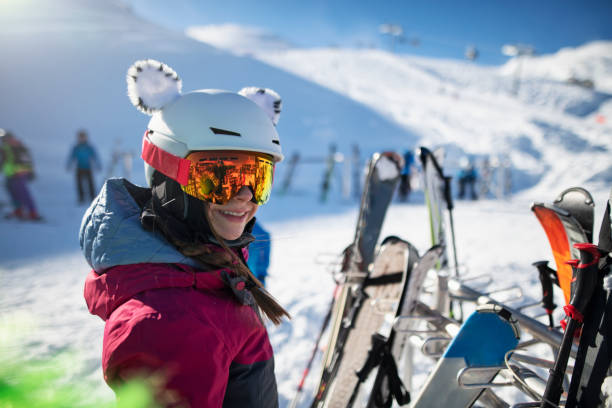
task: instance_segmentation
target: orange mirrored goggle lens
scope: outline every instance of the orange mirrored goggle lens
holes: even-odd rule
[[[201,151],[191,153],[186,157],[190,162],[188,185],[180,186],[186,193],[201,200],[217,204],[225,204],[244,186],[249,186],[253,194],[252,201],[259,205],[266,203],[269,199],[272,187],[274,168],[274,162],[271,155],[247,152],[225,151]]]

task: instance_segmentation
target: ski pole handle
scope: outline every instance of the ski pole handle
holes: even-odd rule
[[[450,212],[454,207],[451,190],[452,180],[452,176],[444,176],[444,196],[447,203],[447,208]]]
[[[552,314],[556,306],[553,301],[553,283],[550,272],[553,271],[552,269],[548,267],[548,261],[539,261],[532,264],[538,269],[540,282],[542,287],[542,305],[546,311],[546,312],[549,317],[549,324],[551,328],[555,326],[552,319]]]
[[[580,251],[580,261],[576,269],[575,289],[570,300],[570,305],[581,314],[583,315],[595,289],[597,283],[598,271],[598,265],[602,254],[597,245],[586,243],[578,243],[573,246]]]

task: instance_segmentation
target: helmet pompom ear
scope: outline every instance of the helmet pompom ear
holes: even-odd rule
[[[282,106],[282,100],[278,93],[271,89],[255,87],[245,87],[237,93],[250,99],[259,105],[269,116],[275,126],[276,126],[279,120]]]
[[[126,78],[128,95],[133,105],[146,114],[150,115],[160,110],[166,105],[180,96],[182,82],[177,73],[170,67],[156,60],[149,59],[136,61],[129,69]]]

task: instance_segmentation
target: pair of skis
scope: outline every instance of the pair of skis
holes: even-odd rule
[[[317,382],[316,395],[312,406],[315,406],[326,397],[329,389],[335,382],[337,373],[345,352],[345,344],[354,321],[367,294],[363,289],[363,284],[368,276],[375,254],[375,250],[386,213],[399,180],[400,170],[403,165],[401,156],[391,152],[381,154],[375,153],[369,163],[362,193],[354,240],[345,251],[341,269],[340,277],[328,315],[326,316],[310,360],[298,387],[296,395],[290,407],[295,407],[299,401],[305,379],[316,354],[319,342],[328,324],[330,324],[328,344],[323,358],[322,369]]]
[[[350,397],[351,384],[356,378],[352,369],[355,365],[359,365],[367,353],[367,343],[362,344],[363,338],[354,335],[365,322],[373,327],[383,314],[371,313],[373,306],[371,300],[378,299],[385,306],[392,303],[398,288],[404,280],[403,267],[397,264],[409,261],[395,245],[382,246],[380,253],[389,254],[378,258],[374,263],[376,245],[384,219],[398,182],[402,163],[401,157],[393,153],[374,154],[369,164],[367,176],[365,181],[353,244],[346,249],[337,295],[333,306],[328,344],[323,359],[321,372],[316,387],[316,393],[311,406],[346,406]],[[380,263],[382,258],[388,258],[389,262]],[[370,341],[367,335],[364,341]]]
[[[612,240],[610,210],[612,195],[608,202],[600,230],[598,246],[591,244],[593,236],[593,200],[589,193],[581,188],[576,187],[565,190],[552,205],[535,204],[532,208],[546,231],[557,265],[556,277],[568,303],[564,308],[567,316],[564,336],[540,403],[541,408],[557,407],[563,392],[562,384],[572,344],[576,333],[580,333],[580,340],[565,404],[567,408],[599,406],[603,400],[601,388],[605,378],[612,375],[612,298],[609,294],[612,290],[612,279],[609,274],[610,270],[609,256],[612,250]],[[540,271],[546,268],[541,264],[537,266]]]
[[[398,314],[412,311],[427,271],[438,263],[443,249],[438,245],[419,258],[418,251],[409,243],[397,237],[389,237],[382,242],[378,254],[374,252],[386,211],[398,182],[401,159],[397,155],[389,153],[372,157],[364,189],[354,242],[347,248],[342,268],[343,281],[339,283],[332,307],[325,319],[317,344],[329,320],[331,325],[328,343],[316,389],[312,407],[389,406],[393,398],[401,404],[407,403],[409,396],[399,376],[396,362],[400,357],[406,343],[406,336],[395,332],[393,324]],[[296,406],[303,385],[304,375],[291,406]],[[316,352],[316,345],[308,365],[308,371]]]
[[[462,407],[472,406],[504,366],[506,354],[516,347],[520,334],[517,321],[508,310],[498,305],[486,305],[479,308],[467,318],[448,346],[409,407],[431,407],[435,406]],[[443,159],[441,151],[433,152],[421,146],[419,155],[423,169],[425,196],[430,218],[430,228],[432,243],[443,245],[447,242],[444,211],[446,208],[450,225],[450,243],[452,244],[455,278],[459,278],[459,272],[453,221],[453,204],[451,188],[451,178],[445,175],[441,164]],[[443,334],[446,338],[445,328],[449,323],[460,324],[455,320],[449,319],[444,316],[447,312],[451,318],[464,319],[460,302],[457,310],[453,310],[453,303],[449,302],[449,293],[445,291],[446,275],[441,270],[438,274],[438,289],[436,304],[433,309],[421,304],[407,315],[411,321],[415,314],[426,314],[425,318],[434,318],[428,322],[435,327],[435,322],[445,322],[433,330],[434,336]],[[438,269],[448,268],[448,255],[442,252]],[[421,291],[417,286],[408,290]]]
[[[557,269],[554,278],[563,292],[566,304],[570,302],[571,284],[573,277],[572,267],[567,262],[573,259],[579,259],[579,252],[573,245],[577,243],[592,243],[594,216],[594,202],[590,192],[580,187],[573,187],[563,191],[552,204],[538,203],[532,204],[531,209],[541,224],[548,238]],[[545,272],[544,264],[537,263],[538,269]]]
[[[383,161],[383,168],[376,167],[385,156],[375,156],[371,162],[362,197],[362,202],[354,242],[346,251],[342,269],[344,280],[338,284],[337,295],[325,320],[314,350],[291,407],[296,407],[307,374],[328,321],[332,324],[312,407],[389,407],[394,399],[401,405],[407,404],[409,395],[403,384],[396,362],[412,356],[407,356],[409,331],[398,330],[397,317],[415,315],[420,304],[418,300],[427,272],[444,261],[444,249],[443,245],[436,245],[419,258],[416,249],[407,242],[393,236],[382,242],[379,253],[374,257],[374,251],[384,216],[397,182],[398,173],[387,178],[388,184],[383,189],[379,178],[388,160]],[[451,406],[470,406],[485,389],[476,379],[490,380],[499,370],[506,352],[516,346],[518,329],[507,311],[497,307],[491,311],[479,310],[464,323],[455,341],[439,361],[427,383],[411,406],[444,406],[443,396],[451,389],[463,397]],[[485,333],[496,333],[496,339],[478,347],[465,347],[467,339],[482,338]],[[470,384],[466,387],[460,386],[456,379],[458,368],[464,369]],[[505,326],[505,330],[487,331],[486,326]],[[500,335],[497,331],[504,333],[502,347],[497,347]],[[488,360],[479,359],[479,353],[487,356]]]
[[[600,230],[598,245],[588,244],[574,244],[580,251],[580,261],[574,269],[574,281],[572,288],[572,300],[569,305],[577,311],[568,311],[568,321],[564,339],[572,335],[572,331],[581,326],[580,342],[574,365],[574,369],[567,395],[566,408],[599,406],[603,400],[601,387],[606,377],[612,375],[611,365],[612,361],[612,301],[610,297],[610,267],[609,256],[612,249],[612,241],[610,212],[611,200],[609,198]],[[549,407],[558,402],[558,396],[562,391],[561,386],[553,381],[558,377],[551,373],[541,407]],[[565,358],[560,350],[556,363],[560,370],[564,368]]]
[[[431,240],[432,245],[439,245],[445,248],[437,268],[439,271],[449,269],[448,256],[447,234],[445,223],[444,207],[446,208],[450,229],[450,242],[453,250],[454,272],[454,277],[459,279],[459,269],[455,238],[453,211],[454,207],[451,184],[452,177],[445,175],[442,165],[444,157],[444,151],[440,149],[432,151],[424,147],[419,147],[419,156],[422,167],[423,181],[426,203],[429,215]],[[451,318],[455,318],[460,321],[463,317],[460,302],[459,310],[455,312],[453,303],[448,301],[448,293],[444,293],[445,279],[444,272],[438,276],[440,284],[436,309],[444,314],[448,313]]]

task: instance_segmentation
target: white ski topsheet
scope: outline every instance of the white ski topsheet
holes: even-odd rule
[[[391,180],[399,177],[400,171],[396,163],[392,159],[388,157],[383,155],[381,156],[376,165],[376,171],[377,169],[379,179],[384,181]]]

